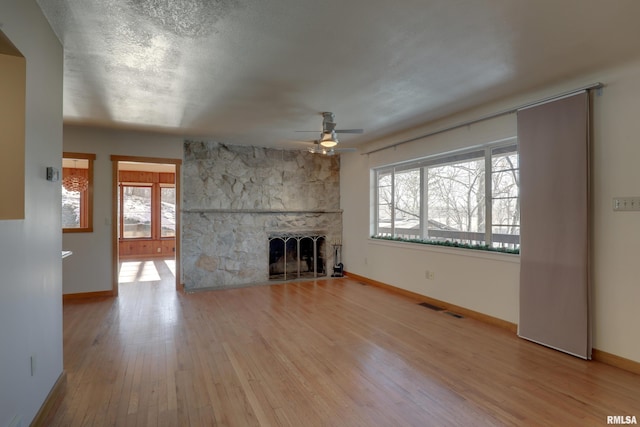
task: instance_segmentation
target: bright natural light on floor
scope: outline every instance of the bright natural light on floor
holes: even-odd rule
[[[175,259],[166,259],[164,261],[166,265],[169,269],[175,278]]]
[[[132,261],[130,262],[122,262],[119,277],[119,283],[129,283],[136,282],[157,281],[161,280],[160,276],[155,266],[153,261]]]

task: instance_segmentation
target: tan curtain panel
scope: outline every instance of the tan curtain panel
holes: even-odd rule
[[[591,344],[589,314],[589,208],[589,96],[586,91],[571,96],[518,111],[518,136],[520,156],[521,240],[520,302],[518,336],[583,358],[591,358]]]

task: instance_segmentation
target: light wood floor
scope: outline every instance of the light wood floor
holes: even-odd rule
[[[596,362],[586,362],[517,338],[512,333],[466,318],[460,319],[420,306],[407,297],[345,279],[334,279],[189,294],[176,293],[172,276],[159,263],[163,281],[121,284],[119,297],[64,303],[64,364],[67,375],[66,395],[50,426],[215,426],[464,426],[509,425],[606,426],[608,415],[634,415],[640,419],[640,376]]]

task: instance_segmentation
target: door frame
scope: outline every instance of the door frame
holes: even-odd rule
[[[119,258],[118,231],[118,223],[119,219],[118,210],[119,184],[119,162],[123,161],[147,163],[168,164],[173,164],[175,168],[176,210],[175,270],[176,286],[176,290],[181,290],[183,287],[181,279],[181,175],[181,169],[182,159],[130,156],[111,155],[112,167],[112,212],[111,216],[112,234],[112,291],[114,296],[118,296]]]

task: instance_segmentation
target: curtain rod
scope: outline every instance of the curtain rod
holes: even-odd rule
[[[519,110],[548,102],[575,94],[576,93],[593,89],[599,89],[603,87],[603,83],[598,82],[565,92],[521,105],[517,107],[504,110],[464,122],[453,125],[415,137],[397,142],[390,145],[386,146],[362,153],[360,155],[366,155],[396,147],[400,145],[415,141],[459,128],[467,126],[501,116],[514,113]]]

